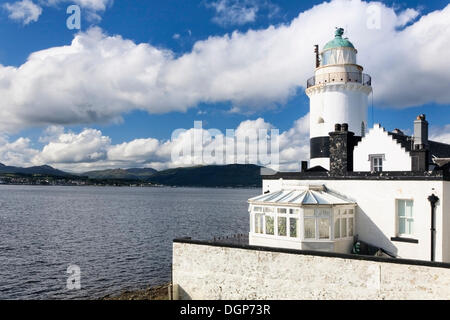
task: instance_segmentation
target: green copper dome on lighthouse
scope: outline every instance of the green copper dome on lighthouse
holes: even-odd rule
[[[341,47],[349,47],[354,49],[354,47],[352,43],[347,39],[346,38],[342,38],[343,32],[344,34],[344,29],[342,28],[337,28],[335,34],[335,38],[327,43],[323,49],[324,50]]]

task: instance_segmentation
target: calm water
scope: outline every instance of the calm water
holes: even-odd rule
[[[14,186],[0,186],[0,299],[54,299],[95,298],[110,294],[116,294],[125,289],[134,289],[170,281],[171,247],[173,238],[185,236],[201,239],[208,239],[217,236],[248,232],[247,199],[258,194],[260,190],[254,189],[151,188],[75,187]],[[81,268],[81,290],[70,291],[66,289],[67,267],[74,264]]]

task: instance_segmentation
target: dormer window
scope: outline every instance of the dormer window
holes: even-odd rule
[[[383,171],[383,163],[385,159],[385,158],[384,154],[379,154],[375,155],[369,155],[369,160],[371,164],[371,171],[374,172],[379,172]]]

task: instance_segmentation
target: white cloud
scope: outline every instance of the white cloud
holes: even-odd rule
[[[9,18],[13,20],[22,22],[25,25],[29,24],[29,23],[38,21],[39,17],[42,12],[42,8],[34,3],[30,0],[24,0],[11,3],[4,3],[3,7],[9,14]]]
[[[137,109],[152,113],[183,112],[202,103],[230,102],[234,111],[245,112],[277,107],[305,86],[307,79],[313,75],[314,65],[313,45],[318,43],[322,46],[333,37],[334,26],[346,26],[347,34],[358,50],[358,61],[373,78],[374,96],[375,102],[382,106],[401,107],[416,106],[431,102],[446,104],[450,103],[450,92],[447,87],[450,82],[450,62],[447,56],[450,46],[447,36],[450,32],[450,5],[443,9],[430,13],[402,30],[398,30],[398,25],[404,24],[411,13],[396,14],[394,10],[380,3],[381,29],[366,29],[368,3],[357,0],[333,0],[316,6],[302,13],[289,24],[270,27],[266,29],[213,37],[196,42],[191,52],[178,57],[172,51],[154,47],[148,44],[138,44],[118,36],[107,36],[98,28],[77,34],[70,45],[34,52],[23,65],[17,68],[0,65],[0,130],[15,130],[31,125],[41,126],[96,123],[120,119],[121,114]]]
[[[406,25],[415,19],[419,16],[420,12],[414,9],[410,8],[408,8],[400,13],[398,16],[397,26],[402,27]]]
[[[41,150],[32,147],[30,139],[20,138],[10,143],[6,137],[0,137],[0,162],[9,165],[23,166],[42,165],[47,164],[63,170],[81,172],[92,170],[111,168],[152,167],[159,170],[174,167],[198,165],[242,163],[267,164],[260,161],[270,161],[270,150],[255,148],[262,140],[274,138],[272,131],[275,127],[261,118],[241,122],[234,131],[234,138],[230,137],[227,132],[212,131],[197,127],[185,130],[171,140],[159,140],[152,138],[136,139],[118,144],[112,144],[110,137],[104,136],[100,130],[87,128],[78,133],[66,132],[62,126],[52,126],[47,128],[39,139],[40,143],[45,143]],[[293,128],[281,133],[279,137],[280,169],[285,170],[298,170],[300,160],[308,160],[309,118],[308,114],[295,122]],[[202,149],[199,155],[191,152],[194,134],[199,134],[203,138]],[[216,148],[223,151],[223,157],[217,157],[209,152]],[[235,147],[227,150],[226,145]],[[175,153],[178,157],[172,157]]]
[[[23,22],[24,26],[32,22],[37,22],[43,10],[41,6],[55,6],[62,3],[71,4],[75,4],[86,10],[84,14],[87,21],[93,23],[97,23],[101,21],[101,17],[97,12],[105,11],[107,8],[113,4],[113,0],[39,0],[39,5],[34,3],[32,0],[23,0],[12,3],[7,3],[2,6],[8,11],[10,19]]]
[[[113,0],[42,0],[48,5],[56,5],[62,3],[66,3],[70,2],[72,4],[76,4],[83,8],[89,9],[93,11],[102,11],[106,10],[107,7],[113,4]]]
[[[308,161],[310,158],[310,143],[309,130],[310,126],[309,117],[309,113],[303,117],[295,121],[294,126],[289,130],[281,134],[280,139],[280,167],[289,171],[300,171],[300,167],[301,161]]]
[[[440,142],[448,144],[450,144],[450,124],[447,125],[442,127],[440,127],[434,126],[430,128],[430,135],[429,139],[433,141]]]
[[[34,149],[30,146],[31,141],[27,138],[20,138],[10,143],[6,137],[0,137],[0,163],[16,166],[27,166],[31,164],[33,158],[40,152]]]
[[[214,2],[208,3],[207,6],[212,8],[217,12],[212,21],[222,26],[233,25],[242,25],[256,20],[257,13],[259,9],[253,2],[246,1],[232,0],[219,0]]]
[[[206,4],[206,7],[211,8],[215,10],[215,15],[212,20],[216,24],[223,26],[246,25],[244,24],[255,22],[258,16],[264,12],[267,16],[271,17],[279,12],[279,7],[268,0],[218,0]]]
[[[70,133],[65,133],[61,134],[56,138],[52,139],[32,161],[36,163],[48,164],[59,163],[65,164],[69,163],[90,162],[94,162],[106,159],[106,153],[111,141],[109,137],[102,136],[102,134],[99,130],[91,129],[84,129],[80,134]]]
[[[109,160],[114,161],[122,161],[129,162],[142,163],[153,162],[157,152],[160,145],[159,140],[150,138],[148,139],[136,139],[129,142],[125,142],[121,144],[110,147],[107,154]]]

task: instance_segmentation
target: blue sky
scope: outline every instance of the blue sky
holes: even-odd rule
[[[86,34],[94,28],[105,37],[117,37],[171,53],[170,62],[191,54],[194,46],[203,41],[210,47],[216,44],[208,42],[208,38],[229,39],[235,31],[243,37],[254,31],[278,30],[291,25],[296,19],[306,24],[299,16],[302,12],[319,15],[328,10],[324,7],[313,11],[315,5],[323,5],[324,1],[254,0],[227,0],[205,1],[183,0],[149,1],[101,0],[79,1],[51,0],[24,0],[40,8],[41,12],[33,21],[25,23],[23,18],[14,19],[8,6],[21,1],[15,0],[2,1],[0,16],[0,64],[4,67],[22,68],[30,55],[38,51],[71,45],[72,40],[81,33]],[[80,134],[86,129],[96,130],[109,140],[109,147],[139,139],[155,139],[161,142],[169,139],[176,128],[192,128],[194,121],[202,120],[205,128],[216,128],[223,131],[228,128],[236,128],[245,121],[261,119],[284,132],[295,129],[296,121],[308,113],[309,102],[304,92],[304,83],[291,84],[295,76],[303,80],[313,75],[314,66],[299,61],[298,74],[289,75],[289,81],[280,77],[280,81],[290,88],[288,95],[284,89],[268,94],[266,104],[263,94],[258,98],[260,88],[249,87],[248,91],[256,91],[253,95],[245,94],[239,98],[239,91],[232,91],[228,98],[225,93],[209,93],[188,103],[165,108],[164,104],[154,108],[142,105],[149,102],[132,103],[121,110],[119,101],[111,112],[105,104],[94,119],[76,118],[61,104],[61,116],[52,116],[59,112],[57,103],[47,117],[46,108],[36,116],[33,111],[44,107],[45,99],[38,95],[29,98],[31,102],[21,104],[12,111],[14,121],[8,124],[10,112],[2,114],[4,124],[0,126],[3,137],[4,150],[9,156],[0,156],[0,161],[7,164],[30,165],[45,162],[60,168],[76,171],[114,166],[155,166],[161,168],[168,166],[161,155],[147,154],[137,161],[106,161],[108,151],[102,146],[100,151],[79,149],[90,154],[85,158],[71,159],[69,154],[60,159],[55,153],[65,153],[65,147],[57,145],[59,136],[45,137],[45,130],[52,126],[58,126],[57,134],[73,134],[65,138],[70,139]],[[428,71],[425,67],[414,71],[408,81],[408,73],[388,65],[376,65],[372,61],[368,48],[363,32],[351,24],[349,38],[360,51],[360,61],[371,76],[383,74],[383,79],[391,73],[401,81],[400,89],[382,84],[379,76],[374,81],[374,106],[369,108],[369,125],[376,121],[388,129],[400,128],[407,131],[412,129],[412,122],[419,113],[426,113],[435,135],[443,134],[443,139],[447,138],[450,123],[449,100],[443,90],[412,103],[408,98],[408,83],[425,74],[432,78],[434,70]],[[444,10],[449,2],[439,1],[383,1],[383,10],[390,10],[399,16],[408,9],[418,12],[410,17],[406,24],[397,26],[391,33],[401,32],[417,23],[421,17]],[[67,7],[73,3],[81,4],[82,30],[70,30],[66,27]],[[322,46],[332,38],[335,26],[332,21],[319,21],[323,30],[329,30],[328,36],[324,31],[317,32],[317,42]],[[314,38],[310,29],[304,29],[297,37],[300,43],[303,37]],[[226,55],[217,54],[217,64],[228,63]],[[305,39],[305,46],[311,53],[309,58],[304,52],[305,59],[313,59],[312,48]],[[27,79],[33,76],[27,75],[20,78],[20,85],[28,86]],[[376,49],[377,54],[388,57],[391,53],[387,50]],[[77,80],[84,76],[73,71],[70,77]],[[65,88],[69,92],[67,100],[79,92]],[[12,101],[24,99],[19,91]],[[41,86],[46,86],[46,76],[39,79]],[[411,52],[411,55],[422,54],[421,60],[427,58],[424,53]],[[180,90],[190,90],[191,85],[180,86]],[[448,77],[439,80],[449,87]],[[26,143],[12,145],[20,139],[26,139]],[[411,86],[411,93],[417,93],[417,87]],[[114,103],[112,96],[104,104]],[[355,7],[367,4],[356,1]],[[403,93],[386,93],[387,89]],[[97,158],[91,154],[105,153]],[[307,156],[299,150],[298,156]],[[98,103],[99,99],[93,99],[92,104]],[[9,91],[0,91],[7,96]],[[17,77],[10,81],[19,82]],[[56,85],[50,81],[48,86]],[[242,90],[247,90],[244,83]],[[381,92],[377,89],[382,85]]]

